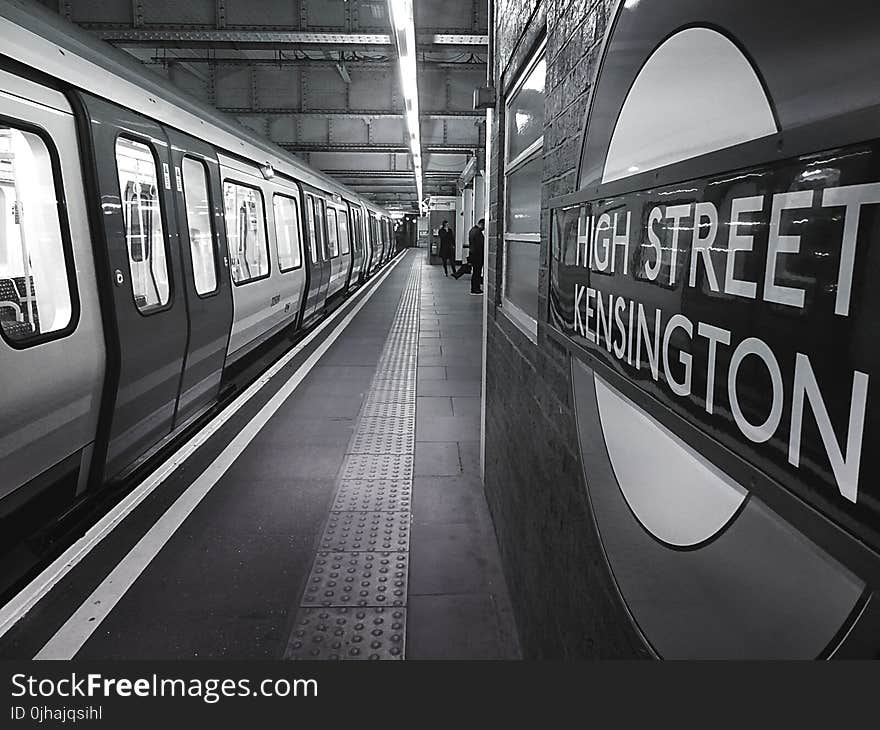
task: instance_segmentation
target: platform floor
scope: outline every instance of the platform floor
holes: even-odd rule
[[[520,656],[494,534],[479,479],[480,339],[482,298],[468,295],[470,281],[443,277],[442,267],[428,265],[425,249],[414,249],[400,256],[385,280],[356,297],[336,324],[291,360],[192,456],[137,507],[0,640],[0,658],[329,658],[494,659]]]

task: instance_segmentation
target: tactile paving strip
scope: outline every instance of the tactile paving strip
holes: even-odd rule
[[[345,480],[340,483],[332,509],[336,511],[358,511],[375,512],[410,511],[412,504],[412,485],[411,480]]]
[[[405,642],[406,609],[378,607],[360,608],[341,607],[325,608],[300,608],[285,656],[294,660],[335,660],[400,659],[404,658]]]
[[[411,454],[414,448],[414,433],[398,434],[382,434],[357,432],[348,447],[348,452],[354,454],[373,454],[377,453],[406,455]]]
[[[416,415],[416,407],[415,403],[383,403],[366,401],[363,407],[362,414],[362,420],[365,421],[370,418],[378,417],[392,419],[415,419]]]
[[[413,471],[414,456],[410,454],[350,454],[345,457],[340,478],[344,480],[353,479],[411,479]]]
[[[408,552],[320,552],[313,566],[302,602],[303,606],[386,606],[403,607],[406,603],[408,568]]]
[[[366,431],[378,435],[405,435],[414,433],[416,423],[415,418],[408,417],[397,419],[381,417],[361,418],[361,428]],[[361,432],[360,428],[357,433]]]
[[[408,550],[411,514],[407,512],[349,512],[331,512],[328,522],[321,539],[321,549],[337,551],[383,551]]]
[[[395,659],[404,658],[409,547],[412,497],[418,353],[420,261],[415,259],[396,313],[337,480],[333,507],[320,540],[320,547],[308,580],[285,656],[291,659]]]

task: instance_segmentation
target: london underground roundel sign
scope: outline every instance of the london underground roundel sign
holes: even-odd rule
[[[858,630],[876,619],[871,593],[880,580],[880,93],[878,89],[880,6],[859,0],[836,6],[814,0],[793,4],[776,0],[625,0],[614,11],[601,55],[584,131],[578,193],[552,201],[550,332],[570,347],[581,456],[597,530],[620,597],[645,640],[658,655],[669,657],[811,657],[878,650],[880,638]]]

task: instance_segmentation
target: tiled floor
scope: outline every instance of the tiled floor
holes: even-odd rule
[[[424,261],[422,270],[417,393],[417,409],[406,655],[411,659],[490,659],[519,657],[518,645],[492,524],[482,490],[479,470],[482,298],[469,295],[469,278],[444,277],[442,266],[432,266]]]

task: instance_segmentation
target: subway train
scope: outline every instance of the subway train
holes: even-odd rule
[[[785,3],[670,0],[662,3],[617,2],[604,43],[583,131],[577,192],[552,200],[550,336],[569,350],[580,454],[595,527],[614,587],[630,621],[653,655],[673,658],[783,658],[879,656],[880,504],[877,395],[878,339],[878,135],[876,4],[858,1],[832,11],[822,2],[799,2],[796,14]]]
[[[118,480],[217,404],[226,371],[276,334],[310,326],[333,303],[365,281],[394,256],[390,214],[221,115],[186,98],[124,54],[94,40],[48,12],[23,2],[0,2],[0,371],[4,382],[0,394],[0,513],[8,515],[48,490],[68,489],[72,498]]]

